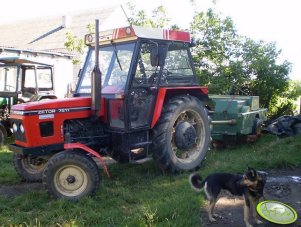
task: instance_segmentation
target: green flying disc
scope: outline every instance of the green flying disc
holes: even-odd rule
[[[276,201],[262,201],[264,202],[260,202],[257,206],[256,209],[259,215],[266,220],[273,223],[280,224],[289,224],[294,223],[297,219],[297,214],[295,210],[291,207],[286,204]]]

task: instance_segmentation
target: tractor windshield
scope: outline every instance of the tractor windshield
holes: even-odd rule
[[[17,86],[17,66],[1,66],[0,64],[0,92],[16,92]]]
[[[135,43],[128,43],[126,44],[113,44],[109,46],[101,47],[99,49],[99,67],[102,74],[102,93],[108,93],[106,94],[115,93],[122,93],[124,90],[128,76],[130,66],[134,50]],[[91,77],[95,64],[95,50],[91,48],[89,51],[81,76],[77,89],[77,93],[86,93],[91,94]]]
[[[25,89],[36,88],[36,86],[38,86],[40,91],[50,90],[53,89],[52,78],[52,73],[51,68],[45,67],[39,67],[36,69],[33,67],[24,67],[25,72],[23,73],[25,74],[24,79],[24,87]]]

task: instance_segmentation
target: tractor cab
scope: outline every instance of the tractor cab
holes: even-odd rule
[[[129,131],[144,128],[152,128],[153,112],[155,108],[158,94],[158,89],[161,87],[169,88],[178,87],[197,86],[198,84],[192,65],[192,59],[189,51],[190,39],[189,33],[185,32],[180,32],[158,29],[150,29],[133,26],[129,27],[116,29],[100,33],[98,55],[99,53],[99,66],[101,73],[101,95],[106,101],[106,107],[108,114],[109,127],[113,129]],[[76,92],[76,96],[91,95],[92,91],[91,86],[91,77],[95,62],[95,34],[90,34],[85,36],[85,41],[89,48],[85,63],[82,70]]]
[[[0,57],[0,96],[3,100],[6,98],[8,103],[10,100],[12,104],[27,102],[32,101],[37,101],[47,97],[48,98],[55,98],[53,94],[53,73],[52,66],[47,64],[41,63],[18,57]]]
[[[16,104],[34,101],[38,101],[44,99],[53,99],[57,97],[53,93],[53,81],[52,66],[27,59],[18,57],[11,57],[8,56],[4,57],[0,57],[0,145],[2,145],[6,139],[8,137],[12,135],[10,120],[10,116],[11,106]]]

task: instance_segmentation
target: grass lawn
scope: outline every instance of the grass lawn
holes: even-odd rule
[[[61,200],[52,200],[45,191],[31,192],[12,198],[0,197],[0,226],[62,226],[66,227],[79,226],[201,226],[199,215],[200,208],[203,203],[203,196],[193,191],[188,184],[189,173],[184,173],[173,175],[161,172],[152,161],[141,165],[119,164],[114,164],[108,167],[112,178],[107,177],[103,171],[101,186],[96,195],[91,198],[84,198],[77,202],[72,202]],[[266,135],[254,144],[241,146],[233,149],[209,151],[206,158],[198,172],[203,176],[213,172],[222,171],[235,173],[242,172],[249,166],[262,170],[280,168],[290,168],[301,167],[301,136],[282,139],[278,139],[271,135]],[[15,172],[11,162],[12,155],[5,147],[0,150],[0,185],[7,185],[20,183],[20,179]]]

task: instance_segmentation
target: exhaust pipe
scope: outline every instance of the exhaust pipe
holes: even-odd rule
[[[92,102],[91,106],[92,112],[93,117],[97,118],[99,115],[99,111],[101,107],[101,78],[102,74],[99,68],[99,21],[98,18],[95,22],[95,64],[94,68],[92,72],[91,81],[91,89]]]

